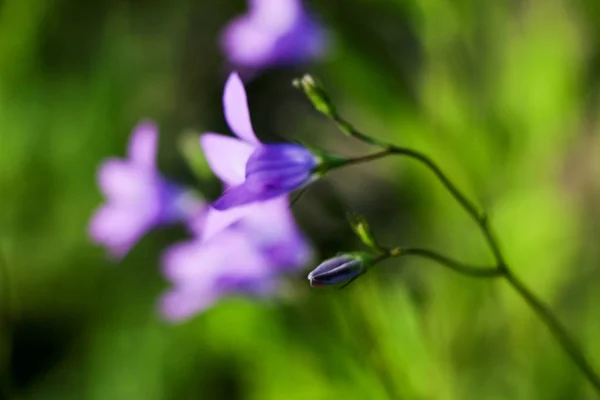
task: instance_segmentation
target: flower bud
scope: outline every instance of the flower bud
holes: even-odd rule
[[[320,264],[316,269],[309,273],[308,278],[312,287],[319,287],[332,286],[340,284],[347,284],[365,272],[376,261],[377,257],[373,255],[365,253],[346,253],[327,260]]]
[[[377,242],[373,233],[366,219],[362,216],[358,214],[354,213],[348,213],[347,215],[352,229],[361,241],[372,249],[377,252],[381,252],[381,249]]]
[[[304,91],[304,92],[312,103],[316,110],[329,117],[332,118],[336,115],[336,111],[327,94],[321,85],[311,76],[307,74],[300,78],[293,81],[294,86]]]

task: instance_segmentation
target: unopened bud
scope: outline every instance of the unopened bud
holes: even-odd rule
[[[316,110],[329,117],[332,118],[336,115],[336,111],[323,87],[310,75],[306,74],[302,78],[296,79],[292,82],[294,86],[304,91],[304,92],[312,103]]]
[[[365,272],[371,266],[375,263],[377,256],[366,253],[346,253],[327,260],[322,263],[308,275],[308,279],[312,287],[318,287],[333,286],[343,284],[347,284]]]

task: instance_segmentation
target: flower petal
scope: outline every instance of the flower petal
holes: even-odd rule
[[[157,148],[158,138],[158,128],[155,123],[148,121],[141,121],[134,129],[130,139],[128,153],[130,158],[133,163],[143,168],[151,169],[155,168]]]
[[[195,283],[204,283],[209,285],[209,279],[201,279],[204,273],[209,278],[222,256],[214,249],[219,249],[214,247],[212,252],[210,247],[206,247],[198,240],[193,240],[176,244],[168,248],[163,255],[162,260],[164,275],[174,283],[179,285]]]
[[[277,37],[264,30],[248,17],[244,16],[233,20],[225,29],[221,37],[221,46],[231,62],[236,65],[241,66],[258,68],[266,64],[270,61],[276,43]]]
[[[153,175],[144,170],[140,169],[126,161],[114,158],[111,158],[101,164],[98,174],[98,183],[103,192],[110,201],[121,204],[142,204],[150,200],[157,185]]]
[[[230,74],[225,86],[223,98],[223,103],[225,118],[231,130],[241,139],[252,144],[260,144],[253,130],[250,117],[245,89],[243,84],[238,74],[234,72]]]
[[[176,322],[184,320],[209,307],[217,300],[218,296],[212,291],[199,292],[193,288],[177,288],[168,292],[161,297],[159,306],[160,312],[167,321]]]
[[[166,296],[162,304],[163,314],[169,319],[181,319],[200,311],[208,306],[221,297],[236,293],[255,294],[265,295],[274,290],[273,277],[268,264],[262,254],[254,245],[249,236],[236,229],[229,229],[219,233],[214,239],[207,242],[201,242],[197,240],[173,246],[166,252],[163,258],[163,271],[170,280],[175,283],[175,290]]]
[[[246,177],[257,172],[270,170],[277,172],[282,169],[295,167],[303,169],[306,174],[310,175],[319,162],[315,154],[305,147],[297,144],[267,144],[256,148],[248,160],[246,168]]]
[[[297,226],[290,208],[288,196],[281,196],[268,201],[255,203],[248,206],[245,215],[241,221],[241,229],[248,233],[265,253],[271,264],[276,268],[280,269],[297,268],[306,265],[312,257],[312,252],[308,242]]]
[[[265,190],[261,191],[253,190],[253,186],[246,183],[226,189],[224,193],[219,198],[213,202],[212,207],[218,210],[226,210],[245,205],[250,204],[254,202],[267,200],[273,197],[271,191]],[[286,193],[283,192],[279,194]]]
[[[143,213],[135,213],[135,210],[128,210],[119,208],[112,205],[105,205],[98,209],[90,221],[89,232],[92,239],[98,243],[105,245],[113,258],[118,259],[122,258],[149,228],[152,223]]]
[[[278,171],[274,170],[257,172],[248,177],[241,185],[231,187],[227,189],[218,199],[213,202],[212,207],[218,210],[226,210],[236,207],[256,202],[269,200],[289,193],[310,183],[313,179],[310,174],[306,172],[304,168],[300,167],[285,168]]]
[[[248,214],[254,211],[253,204],[232,208],[225,210],[217,210],[211,207],[207,213],[202,232],[202,240],[205,241],[209,240],[216,234],[228,227],[234,224]]]
[[[264,30],[273,35],[279,35],[291,30],[296,22],[300,17],[302,13],[301,3],[300,0],[250,0],[250,15],[254,22]]]
[[[309,244],[296,225],[294,218],[289,207],[289,201],[286,195],[262,202],[257,202],[221,211],[211,208],[207,215],[202,238],[203,242],[210,239],[221,231],[235,224],[235,227],[251,237],[253,242],[263,253],[271,265],[277,269],[297,268],[306,265],[311,259],[313,254]]]
[[[219,179],[229,185],[237,185],[243,182],[245,178],[245,170],[246,164],[250,156],[255,150],[254,146],[243,141],[235,138],[213,133],[201,134],[200,142],[204,152],[207,161],[211,169]]]
[[[214,286],[216,281],[221,277],[225,276],[252,277],[256,276],[261,277],[268,271],[268,266],[262,254],[257,250],[249,236],[236,229],[229,229],[221,232],[209,241],[194,240],[174,245],[165,252],[162,262],[164,275],[177,285],[194,285],[198,287]]]

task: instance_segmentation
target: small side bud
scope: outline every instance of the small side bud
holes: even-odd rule
[[[316,110],[333,119],[337,114],[335,109],[323,87],[310,75],[307,74],[300,78],[293,80],[293,85],[304,92],[312,103]]]
[[[199,134],[193,131],[185,131],[180,136],[177,143],[179,151],[185,161],[190,169],[199,180],[205,180],[212,179],[212,174],[207,162],[201,146],[199,144]]]
[[[327,260],[322,263],[308,275],[308,279],[312,287],[322,287],[342,285],[347,285],[370,268],[380,258],[374,255],[366,253],[345,253]]]
[[[382,248],[378,245],[373,233],[368,223],[364,217],[358,214],[352,213],[348,213],[347,216],[350,224],[353,230],[360,240],[366,245],[375,251],[379,253],[383,252]]]

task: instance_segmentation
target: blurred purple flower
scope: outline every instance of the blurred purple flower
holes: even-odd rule
[[[326,47],[326,35],[322,28],[303,8],[301,0],[249,0],[249,9],[248,13],[233,20],[222,33],[221,43],[223,50],[232,64],[239,67],[255,70],[278,66],[293,65],[314,59],[323,55]]]
[[[207,208],[204,202],[190,191],[182,188],[162,178],[157,169],[155,161],[157,151],[158,129],[152,122],[142,122],[136,126],[130,139],[128,153],[129,159],[110,158],[101,164],[98,176],[98,183],[107,200],[95,213],[90,222],[89,231],[94,241],[105,246],[112,258],[121,259],[130,249],[147,231],[157,226],[180,221],[185,221],[192,225],[199,225],[205,214]]]
[[[296,226],[288,205],[287,196],[282,196],[273,200],[249,205],[226,211],[210,210],[206,219],[205,229],[201,238],[173,246],[165,254],[163,261],[164,273],[175,286],[161,299],[161,311],[165,318],[173,321],[185,319],[205,309],[223,297],[235,295],[262,297],[272,295],[276,292],[281,275],[306,265],[311,259],[311,250],[307,242]]]
[[[211,170],[229,187],[222,196],[213,203],[214,208],[222,210],[259,201],[265,201],[291,192],[311,182],[315,175],[314,171],[320,161],[313,153],[303,146],[295,144],[262,144],[256,137],[251,124],[246,95],[242,81],[236,73],[232,73],[225,86],[223,101],[225,117],[231,129],[240,139],[212,133],[203,134],[200,141]]]

